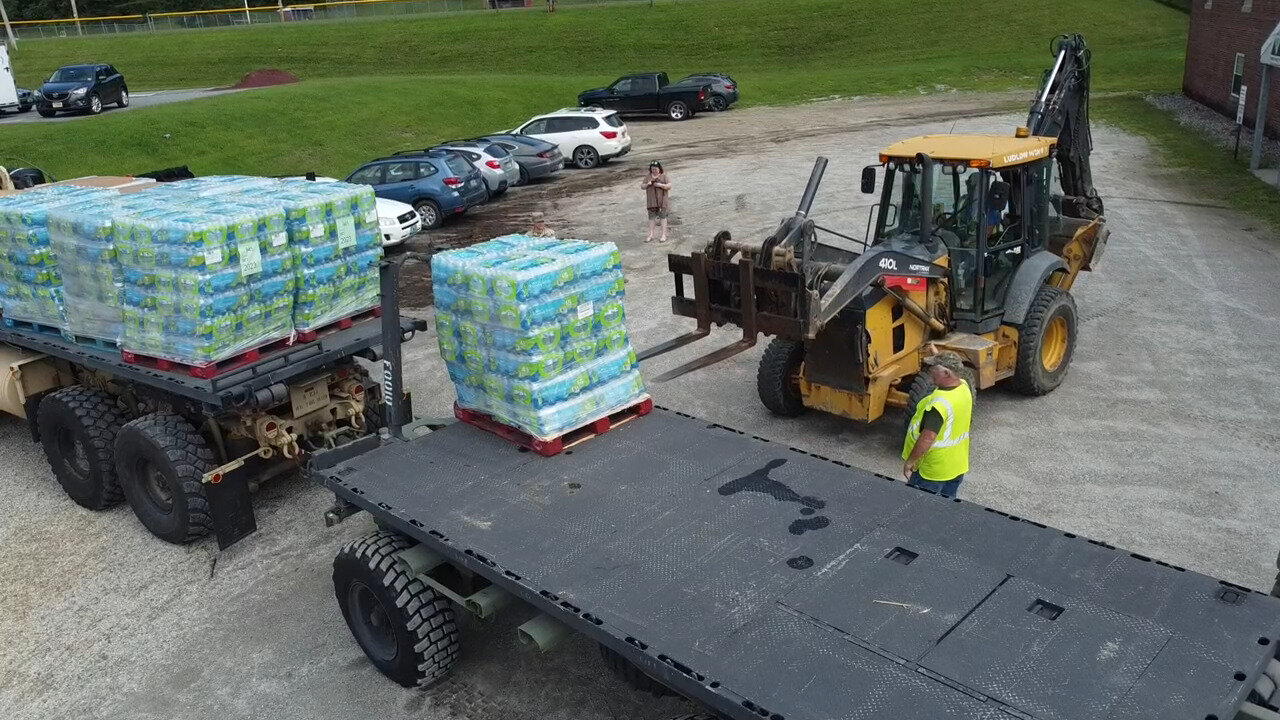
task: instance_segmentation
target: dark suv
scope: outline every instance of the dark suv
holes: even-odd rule
[[[125,79],[113,66],[104,64],[66,66],[56,70],[37,92],[36,107],[41,117],[52,117],[61,111],[72,110],[86,111],[90,114],[99,114],[105,105],[115,103],[121,108],[129,106],[129,94]]]

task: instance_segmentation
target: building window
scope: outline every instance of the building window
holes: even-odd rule
[[[1253,4],[1253,0],[1243,0],[1242,5],[1242,13],[1248,13],[1252,11]]]
[[[1243,82],[1245,57],[1243,53],[1237,53],[1235,57],[1231,90],[1231,97],[1238,98],[1240,94]]]
[[[1207,10],[1211,10],[1213,5],[1213,0],[1205,0],[1204,3],[1204,9]]]

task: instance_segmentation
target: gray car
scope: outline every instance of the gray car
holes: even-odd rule
[[[503,147],[513,156],[519,166],[520,184],[524,185],[533,180],[549,177],[564,167],[565,160],[558,146],[552,143],[525,135],[497,133],[485,136],[479,140],[490,141]]]
[[[709,85],[711,89],[711,93],[706,101],[706,106],[713,111],[725,111],[734,103],[739,100],[739,89],[735,80],[726,74],[714,73],[699,73],[687,76],[678,82],[683,83],[691,82]]]
[[[504,147],[488,141],[456,141],[433,146],[430,150],[451,150],[461,155],[480,171],[490,194],[494,196],[502,194],[510,187],[519,183],[520,177],[518,164],[513,156]]]

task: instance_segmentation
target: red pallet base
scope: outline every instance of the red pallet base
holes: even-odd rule
[[[455,416],[460,420],[496,435],[545,457],[550,457],[637,418],[649,414],[653,407],[653,400],[647,397],[641,401],[550,439],[537,438],[524,431],[501,422],[487,414],[454,405]]]
[[[123,350],[121,356],[124,362],[166,372],[180,372],[196,378],[209,379],[258,361],[266,354],[289,347],[294,344],[293,338],[284,338],[244,351],[218,362],[198,364],[184,363]]]
[[[337,320],[315,329],[296,332],[296,342],[301,343],[312,342],[322,335],[332,331],[347,329],[357,323],[369,319],[382,317],[382,309],[380,305],[375,307],[365,310],[348,317]]]

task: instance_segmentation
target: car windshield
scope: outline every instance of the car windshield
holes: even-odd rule
[[[456,175],[465,176],[471,171],[471,167],[461,156],[452,154],[445,158],[445,162],[451,172]]]
[[[604,122],[611,127],[618,128],[622,127],[623,123],[617,113],[611,113],[603,117]]]
[[[67,67],[61,68],[53,73],[47,82],[79,82],[92,80],[94,76],[93,67],[77,66],[75,67]]]

